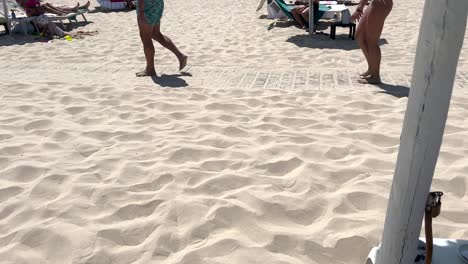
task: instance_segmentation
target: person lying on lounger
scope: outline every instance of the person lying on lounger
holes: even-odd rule
[[[85,5],[81,6],[78,2],[75,7],[58,7],[48,3],[41,4],[40,0],[18,0],[18,4],[26,11],[27,16],[37,16],[41,15],[45,13],[50,13],[58,15],[65,15],[69,13],[75,12],[79,9],[87,9],[90,4],[89,0]]]

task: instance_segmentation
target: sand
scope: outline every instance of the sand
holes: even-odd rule
[[[159,78],[135,78],[134,73],[145,66],[134,12],[96,12],[86,15],[91,23],[75,29],[98,34],[71,41],[59,40],[44,44],[29,37],[0,37],[0,88],[0,263],[33,263],[186,263],[190,264],[233,263],[363,263],[371,247],[380,242],[412,70],[423,1],[396,1],[382,36],[382,77],[387,86],[380,87],[357,85],[355,76],[366,66],[356,42],[346,39],[347,30],[339,29],[335,42],[325,36],[308,36],[295,27],[261,18],[267,11],[254,12],[258,1],[228,1],[168,0],[162,28],[190,58],[188,68],[181,74],[174,56],[156,45],[156,61]],[[465,47],[461,54],[452,103],[432,189],[444,191],[442,215],[433,221],[435,237],[468,239],[468,192],[468,124],[467,117],[468,51]]]

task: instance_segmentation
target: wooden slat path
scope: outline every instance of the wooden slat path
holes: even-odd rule
[[[298,70],[288,68],[269,70],[250,68],[229,67],[189,66],[181,75],[175,66],[161,65],[157,67],[159,75],[177,76],[185,81],[189,87],[206,88],[217,88],[276,89],[292,91],[319,90],[329,91],[338,90],[350,90],[354,89],[365,90],[362,85],[357,82],[358,72],[354,70],[338,69],[309,69],[302,67],[294,67]],[[28,65],[28,72],[32,71],[43,78],[51,78],[55,75],[80,75],[83,79],[88,75],[98,74],[102,76],[107,75],[118,83],[119,78],[133,79],[134,73],[142,68],[130,65],[114,65],[104,64],[100,65],[90,64],[71,64],[66,66],[59,64],[48,63],[44,65]],[[388,85],[407,88],[411,82],[411,73],[403,73],[396,69],[382,73],[382,80]],[[25,65],[12,63],[3,66],[3,74],[7,73],[8,76],[21,76],[25,69]],[[468,85],[468,74],[460,72],[456,76],[456,88],[464,90]],[[23,81],[31,81],[27,79]]]

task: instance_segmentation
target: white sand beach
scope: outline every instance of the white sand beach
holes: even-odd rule
[[[321,35],[308,36],[303,30],[264,18],[267,9],[255,13],[258,1],[245,0],[232,1],[167,0],[161,28],[189,57],[188,68],[179,74],[176,58],[156,43],[156,68],[159,78],[135,78],[135,72],[144,68],[144,56],[137,28],[135,12],[92,12],[86,15],[90,23],[74,30],[98,33],[71,41],[36,42],[33,37],[0,35],[0,264],[56,264],[76,263],[99,264],[150,263],[185,264],[245,264],[249,263],[294,264],[362,264],[370,249],[380,243],[388,198],[396,161],[424,1],[396,0],[382,35],[382,87],[360,85],[355,81],[359,72],[365,69],[365,60],[356,42],[347,38],[347,29],[337,29],[337,40]],[[442,213],[434,222],[434,237],[468,239],[468,37],[466,33],[443,142],[433,182],[433,190],[444,191]]]

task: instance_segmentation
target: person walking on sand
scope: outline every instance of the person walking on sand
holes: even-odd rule
[[[351,18],[353,22],[358,21],[359,23],[356,33],[356,38],[362,51],[367,61],[368,67],[367,71],[361,73],[359,82],[363,84],[381,84],[380,73],[381,51],[378,43],[383,29],[385,20],[391,11],[393,4],[393,0],[373,0],[369,7],[364,10],[365,7],[369,0],[361,0],[357,8]]]
[[[160,30],[161,18],[163,14],[164,6],[164,0],[137,0],[136,5],[137,18],[141,41],[142,41],[146,60],[146,68],[140,72],[136,73],[136,76],[140,77],[147,76],[152,76],[157,75],[154,66],[154,61],[155,49],[152,41],[153,39],[159,42],[164,47],[173,52],[179,60],[179,70],[182,70],[186,66],[188,57],[177,48],[170,38],[162,34]]]

